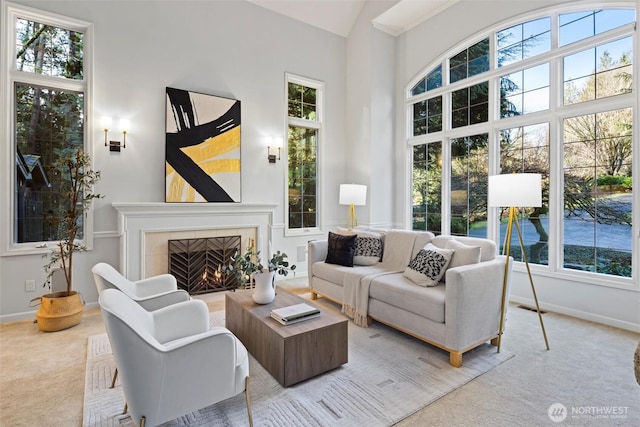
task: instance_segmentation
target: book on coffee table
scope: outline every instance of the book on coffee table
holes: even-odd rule
[[[320,311],[316,308],[304,303],[303,303],[276,309],[271,311],[271,317],[273,318],[282,324],[291,324],[317,317],[320,315]]]

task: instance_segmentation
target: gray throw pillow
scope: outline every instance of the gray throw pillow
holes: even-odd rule
[[[481,259],[481,246],[470,246],[453,239],[447,241],[445,247],[446,249],[450,249],[455,251],[448,267],[449,268],[453,268],[465,265],[479,263]]]

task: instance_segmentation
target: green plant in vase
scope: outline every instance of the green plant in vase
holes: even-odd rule
[[[255,252],[251,246],[244,254],[237,254],[232,258],[230,263],[222,267],[223,273],[234,276],[238,281],[238,286],[248,288],[255,287],[254,300],[260,304],[264,304],[272,301],[275,296],[275,287],[274,280],[276,274],[287,276],[290,271],[295,271],[297,265],[288,263],[288,256],[283,252],[277,251],[267,262],[266,267],[261,263],[260,252]]]

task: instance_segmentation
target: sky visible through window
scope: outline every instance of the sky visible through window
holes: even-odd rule
[[[563,62],[564,81],[569,83],[572,90],[577,93],[583,93],[592,75],[614,68],[622,68],[625,64],[629,65],[633,63],[631,37],[625,37],[567,56]],[[631,9],[612,9],[575,12],[560,15],[559,45],[563,46],[618,28],[635,20],[635,11]],[[548,90],[541,90],[544,85],[531,83],[549,81],[549,66],[538,66],[524,71],[524,79],[516,73],[502,77],[507,78],[514,78],[515,90],[507,94],[508,101],[516,101],[515,109],[521,108],[519,114],[548,108]],[[524,23],[498,32],[498,49],[516,45],[527,39],[532,40],[532,46],[519,48],[524,51],[523,57],[527,58],[543,52],[537,45],[545,45],[546,39],[535,40],[544,34],[547,17]],[[516,61],[506,58],[503,66]],[[608,61],[613,61],[613,65],[608,67],[604,64]],[[528,48],[533,54],[525,54]],[[539,89],[531,91],[527,86]],[[501,39],[510,41],[501,43]]]

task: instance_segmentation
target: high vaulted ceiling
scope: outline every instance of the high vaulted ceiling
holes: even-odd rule
[[[252,3],[344,37],[348,36],[360,12],[367,1],[380,1],[378,0],[246,0]],[[398,35],[456,3],[461,0],[400,0],[378,17],[374,19],[373,23],[377,28],[394,35]]]

